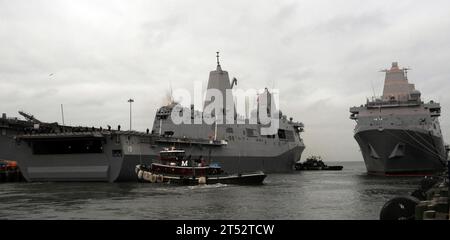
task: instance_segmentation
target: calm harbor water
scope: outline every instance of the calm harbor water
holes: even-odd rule
[[[344,219],[378,219],[380,210],[384,203],[392,197],[409,193],[417,187],[421,178],[388,177],[366,176],[364,162],[342,162],[337,164],[345,166],[343,171],[296,172],[291,174],[273,174],[268,176],[263,186],[239,186],[227,185],[185,186],[160,185],[145,183],[0,183],[0,219]]]

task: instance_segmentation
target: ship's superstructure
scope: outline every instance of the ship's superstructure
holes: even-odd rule
[[[300,160],[301,154],[305,147],[300,134],[303,130],[303,124],[292,120],[271,108],[275,108],[271,93],[267,89],[258,96],[261,102],[256,110],[250,113],[255,121],[244,119],[239,123],[238,116],[235,110],[236,108],[229,90],[237,83],[235,77],[231,83],[227,72],[222,70],[218,60],[216,70],[210,72],[207,88],[206,98],[209,99],[209,90],[216,90],[223,95],[224,99],[217,109],[210,114],[204,112],[194,111],[193,107],[184,110],[191,111],[191,122],[185,123],[174,122],[171,116],[173,111],[178,111],[175,102],[160,108],[157,112],[154,122],[152,132],[158,135],[169,137],[214,140],[224,144],[219,147],[210,147],[202,148],[194,147],[186,149],[186,153],[197,156],[206,156],[221,164],[225,171],[248,171],[261,170],[267,172],[282,172],[291,171],[296,161]],[[263,135],[266,125],[259,120],[259,111],[266,111],[266,116],[271,117],[271,112],[276,112],[279,125],[273,134]],[[218,118],[223,117],[222,124],[214,123],[209,125],[206,118]],[[211,102],[205,99],[204,111]],[[196,116],[201,118],[200,124],[195,123]],[[232,120],[232,123],[226,122],[227,118]]]

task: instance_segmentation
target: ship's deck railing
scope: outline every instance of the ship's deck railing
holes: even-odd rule
[[[217,146],[221,146],[226,145],[229,143],[227,141],[223,140],[219,140],[199,139],[185,138],[165,137],[158,137],[155,141],[155,142],[164,143],[180,144],[193,145],[200,145]]]
[[[415,101],[369,101],[365,106],[368,108],[378,108],[383,107],[381,108],[396,107],[401,107],[418,106],[421,104],[423,104],[423,102]]]
[[[62,138],[103,138],[115,134],[115,135],[136,136],[142,137],[145,136],[149,137],[160,143],[181,144],[198,145],[219,146],[223,146],[229,143],[225,140],[197,139],[191,138],[182,138],[161,136],[153,134],[149,134],[145,132],[129,131],[112,131],[104,130],[102,131],[92,131],[72,132],[50,133],[38,133],[17,135],[16,138],[19,139],[39,139]]]
[[[29,121],[22,120],[16,117],[8,117],[6,118],[0,118],[0,122],[11,123],[17,123],[21,122],[25,123],[29,123]]]
[[[36,139],[55,138],[81,138],[90,137],[101,138],[105,136],[100,132],[63,132],[61,133],[43,133],[29,134],[17,135],[16,138],[19,139]]]

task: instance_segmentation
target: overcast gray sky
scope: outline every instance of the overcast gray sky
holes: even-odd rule
[[[363,161],[352,133],[355,123],[349,119],[349,107],[362,104],[375,92],[381,94],[384,77],[378,70],[389,67],[393,61],[412,68],[409,77],[426,101],[433,99],[442,103],[441,125],[447,142],[450,135],[450,86],[450,1],[332,0],[257,1],[227,0],[164,1],[58,0],[0,0],[0,111],[16,117],[18,110],[29,111],[42,121],[61,122],[60,104],[64,104],[66,124],[94,126],[119,125],[128,128],[129,111],[128,98],[133,98],[134,128],[142,131],[151,127],[156,109],[163,103],[169,86],[191,89],[194,81],[207,82],[209,71],[215,69],[215,51],[221,51],[221,67],[238,80],[240,89],[274,87],[280,89],[280,102],[283,113],[305,123],[304,141],[307,147],[302,159],[311,154],[321,154],[326,160],[347,161]]]

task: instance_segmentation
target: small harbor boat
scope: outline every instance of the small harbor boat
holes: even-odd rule
[[[312,156],[308,158],[307,159],[304,163],[298,162],[295,165],[295,169],[299,171],[302,170],[321,170],[334,171],[338,171],[343,169],[343,166],[329,166],[325,164],[322,160],[320,156]]]
[[[15,182],[22,181],[23,179],[22,175],[19,168],[18,167],[16,162],[14,161],[0,160],[0,182]]]
[[[262,184],[266,176],[262,171],[256,172],[229,174],[225,173],[218,164],[207,164],[205,160],[201,157],[197,158],[193,158],[189,156],[186,157],[184,149],[171,148],[160,151],[160,157],[159,161],[150,165],[141,164],[137,165],[135,171],[139,181],[154,183],[169,183],[185,185],[210,184],[215,184],[219,183],[224,184],[255,185]]]

